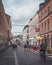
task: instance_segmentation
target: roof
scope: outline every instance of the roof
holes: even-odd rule
[[[51,1],[49,0],[45,0],[44,2],[39,4],[39,7],[38,14],[40,11],[41,10]]]
[[[30,26],[28,25],[24,26],[24,27],[23,31]]]

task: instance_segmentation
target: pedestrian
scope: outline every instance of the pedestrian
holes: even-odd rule
[[[29,44],[29,52],[31,49],[31,44]]]
[[[42,55],[42,51],[44,56],[46,59],[45,55],[46,57],[46,44],[44,40],[42,40],[42,43],[40,45],[40,57]]]
[[[30,45],[28,40],[26,41],[27,47],[27,51],[31,50],[30,49]]]
[[[27,45],[26,47],[26,42],[24,45],[24,49],[26,52]]]

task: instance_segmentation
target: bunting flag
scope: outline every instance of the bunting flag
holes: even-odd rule
[[[35,28],[35,31],[38,32],[41,30],[39,28]]]

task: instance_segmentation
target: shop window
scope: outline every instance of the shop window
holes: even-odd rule
[[[47,38],[47,47],[51,48],[50,47],[50,37],[48,33]]]

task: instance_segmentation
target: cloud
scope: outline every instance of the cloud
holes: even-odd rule
[[[9,13],[7,14],[11,15],[12,18],[19,19],[22,17],[26,17],[24,18],[32,16],[33,13],[34,15],[37,10],[39,6],[38,6],[40,2],[44,1],[42,0],[3,0],[4,6],[6,13]]]
[[[11,23],[18,24],[27,24],[29,20],[28,19],[30,18],[23,18],[25,19],[22,18],[20,19],[12,19],[13,22]]]
[[[24,27],[18,26],[13,26],[12,29],[13,36],[14,35],[22,34],[22,31]],[[15,30],[15,31],[14,32],[14,30]]]
[[[30,18],[33,17],[37,10],[39,9],[39,3],[44,1],[44,0],[2,0],[4,5],[4,8],[5,8],[5,12],[8,13],[11,17],[12,18],[12,23],[14,23],[14,24],[28,24]],[[12,31],[15,31],[15,29],[17,28],[16,26],[11,26],[14,27],[12,28]],[[19,31],[19,30],[16,30]],[[23,31],[21,30],[21,31]],[[21,29],[21,28],[20,29]]]
[[[33,13],[34,15],[38,8],[38,5],[41,0],[2,0],[4,1],[4,5],[6,13],[9,13],[7,14],[11,15],[12,18],[19,19],[22,17],[26,17],[24,18],[32,16]],[[42,1],[43,1],[44,0],[42,0]],[[5,2],[6,2],[6,3],[5,4]]]

